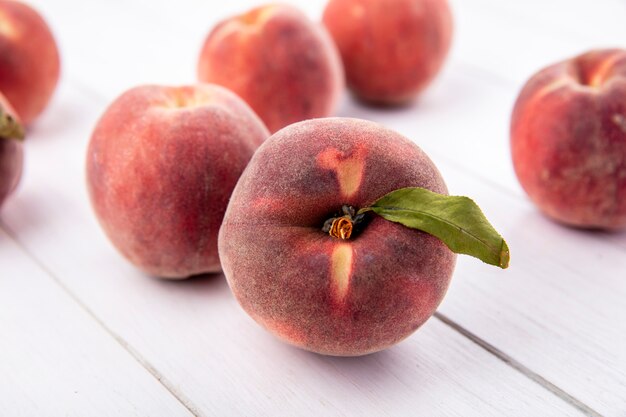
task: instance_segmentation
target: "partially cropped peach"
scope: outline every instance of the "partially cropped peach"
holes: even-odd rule
[[[514,107],[511,124],[511,149],[514,167],[519,181],[534,203],[547,215],[565,224],[582,227],[613,229],[626,227],[626,50],[611,49],[592,51],[545,68],[532,77],[523,88]]]
[[[50,99],[58,82],[60,69],[60,61],[56,43],[48,26],[41,16],[32,8],[22,2],[9,0],[0,0],[0,58],[0,90],[13,106],[23,123],[28,124],[43,111]]]
[[[254,9],[242,15],[224,20],[213,29],[204,43],[198,63],[198,77],[200,81],[220,84],[232,90],[245,100],[257,113],[272,132],[292,123],[311,118],[330,116],[333,112],[343,87],[343,72],[337,50],[323,26],[312,22],[297,9],[284,5],[269,5]]]
[[[143,86],[128,90],[111,104],[99,121],[92,135],[87,154],[87,182],[92,205],[103,229],[119,251],[135,265],[151,275],[168,278],[183,278],[191,275],[220,271],[220,264],[217,251],[217,234],[232,190],[253,153],[269,134],[262,122],[240,98],[222,87],[207,84],[181,87]]]
[[[410,335],[432,315],[446,292],[457,257],[436,237],[375,216],[367,217],[360,230],[355,230],[347,241],[333,237],[323,230],[325,222],[348,205],[356,210],[366,207],[385,194],[403,187],[422,187],[441,194],[448,193],[442,177],[427,155],[416,145],[400,135],[375,123],[356,119],[328,118],[307,121],[291,125],[275,134],[261,146],[242,175],[232,195],[219,236],[219,250],[225,275],[234,294],[241,305],[256,321],[283,340],[307,350],[330,355],[361,355],[387,348]]]
[[[344,64],[348,86],[356,96],[366,101],[381,104],[402,104],[414,98],[430,83],[440,70],[450,47],[452,31],[451,13],[446,0],[330,0],[324,12],[323,21],[337,44]]]
[[[0,207],[6,199],[15,189],[18,184],[22,174],[23,158],[23,149],[21,141],[24,136],[24,131],[20,123],[19,118],[7,100],[0,93]]]

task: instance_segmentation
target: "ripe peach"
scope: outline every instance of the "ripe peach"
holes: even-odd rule
[[[23,149],[21,141],[25,135],[22,127],[21,127],[19,118],[1,93],[0,96],[0,207],[5,200],[15,189],[21,177],[23,161]]]
[[[545,68],[531,78],[523,88],[514,106],[511,123],[511,150],[514,167],[519,181],[534,203],[547,215],[565,224],[589,228],[622,228],[626,226],[626,50],[613,49],[592,51]]]
[[[402,104],[412,99],[429,84],[441,68],[450,46],[452,31],[451,13],[446,0],[330,0],[324,12],[323,21],[334,39],[340,51],[346,73],[348,87],[362,100],[380,104]]]
[[[0,71],[0,90],[11,103],[23,122],[27,125],[44,110],[54,91],[59,78],[60,62],[56,43],[45,21],[34,9],[21,2],[9,0],[0,0]]]
[[[170,278],[183,278],[195,274],[220,271],[217,249],[217,234],[231,193],[240,175],[255,150],[269,134],[260,120],[242,100],[222,87],[207,84],[181,87],[143,86],[129,90],[112,103],[101,118],[92,135],[87,154],[87,182],[93,208],[104,230],[117,249],[133,263],[151,275]]]
[[[225,275],[232,290],[241,305],[257,322],[282,339],[299,347],[323,354],[352,356],[365,354],[386,348],[407,337],[432,315],[445,294],[457,256],[434,236],[383,219],[377,216],[367,217],[365,225],[348,240],[337,239],[322,230],[326,220],[347,205],[357,209],[368,205],[387,193],[403,187],[423,187],[438,193],[447,193],[446,187],[437,169],[421,149],[400,135],[375,123],[354,119],[328,118],[300,122],[277,132],[261,146],[242,175],[232,195],[219,236],[219,250]]]
[[[313,23],[297,9],[284,5],[270,5],[254,9],[245,14],[222,21],[212,30],[205,42],[198,62],[198,77],[200,81],[220,84],[232,90],[245,100],[257,113],[272,132],[292,123],[311,118],[328,116],[332,114],[343,86],[343,73],[338,52],[323,26]]]

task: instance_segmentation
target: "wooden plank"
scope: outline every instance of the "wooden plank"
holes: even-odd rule
[[[583,402],[605,415],[618,415],[626,409],[626,324],[622,300],[626,297],[626,258],[623,248],[606,239],[606,234],[581,231],[563,227],[543,217],[529,202],[463,175],[464,172],[448,167],[446,171],[452,193],[472,195],[507,239],[512,253],[511,268],[504,273],[463,256],[459,261],[454,283],[440,310],[458,324],[532,369]]]
[[[0,416],[26,416],[153,415],[192,416],[190,412],[174,397],[48,276],[22,252],[4,231],[0,228],[0,263],[2,270],[0,277],[0,393]]]

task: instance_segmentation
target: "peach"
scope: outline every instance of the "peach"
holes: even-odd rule
[[[343,61],[348,86],[356,96],[365,101],[380,104],[403,104],[414,98],[430,83],[441,68],[450,46],[452,31],[452,20],[450,10],[445,0],[330,0],[324,12],[323,21],[337,44]]]
[[[200,81],[220,84],[232,90],[245,100],[257,113],[272,132],[292,123],[310,118],[330,116],[333,112],[343,87],[343,72],[337,50],[323,26],[313,23],[297,9],[284,5],[269,5],[254,9],[245,14],[222,21],[208,35],[201,52],[198,65],[198,77]]]
[[[550,66],[538,72],[524,86],[514,106],[511,122],[511,148],[513,164],[520,183],[531,199],[546,215],[560,222],[577,227],[613,229],[626,227],[626,50],[613,49],[592,51]]]
[[[18,184],[22,174],[23,156],[23,149],[21,141],[24,136],[24,131],[20,123],[19,118],[11,106],[4,97],[0,93],[0,206],[15,189]]]
[[[365,207],[387,193],[403,187],[421,187],[444,194],[448,191],[437,169],[422,150],[404,137],[375,123],[356,119],[328,118],[299,122],[276,133],[261,146],[242,175],[232,195],[219,236],[219,251],[225,276],[237,300],[252,318],[281,339],[299,347],[322,354],[348,356],[365,354],[387,348],[411,334],[432,315],[446,292],[457,256],[434,236],[373,216],[367,216],[361,230],[355,230],[347,241],[333,237],[323,230],[326,221],[345,206],[357,209]]]
[[[58,82],[60,69],[60,61],[56,43],[48,26],[41,16],[32,8],[22,2],[7,0],[0,0],[0,55],[2,59],[0,63],[0,90],[12,104],[23,123],[28,124],[34,120],[44,109],[48,103]]]
[[[182,278],[197,274],[220,271],[217,247],[217,234],[232,190],[253,153],[269,134],[262,122],[240,98],[222,87],[207,84],[181,87],[141,86],[127,91],[111,104],[99,121],[92,135],[87,154],[87,182],[92,205],[103,229],[117,249],[136,266],[151,275],[168,278]]]

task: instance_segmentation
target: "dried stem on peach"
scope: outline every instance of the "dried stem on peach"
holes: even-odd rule
[[[342,215],[333,217],[326,220],[322,229],[324,232],[329,234],[330,236],[344,240],[350,239],[354,230],[361,224],[364,219],[364,213],[358,214],[354,207],[347,205],[343,205],[341,211]]]

